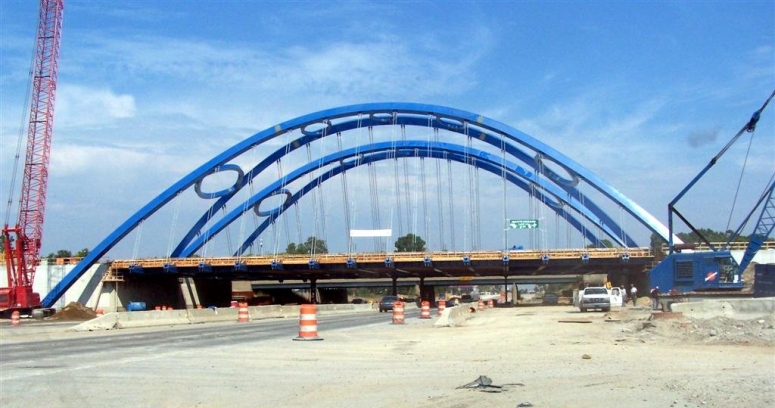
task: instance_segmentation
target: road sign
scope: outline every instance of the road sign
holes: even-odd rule
[[[534,219],[529,219],[525,220],[509,220],[509,228],[514,229],[537,229],[539,225],[538,220]]]

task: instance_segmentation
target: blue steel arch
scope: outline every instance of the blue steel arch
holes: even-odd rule
[[[506,136],[481,129],[470,131],[468,127],[450,122],[438,116],[430,118],[419,116],[397,116],[394,111],[389,117],[378,117],[372,113],[365,119],[359,117],[335,124],[325,119],[324,127],[316,131],[308,131],[302,126],[302,137],[292,141],[274,151],[247,173],[245,180],[251,180],[275,162],[299,148],[315,140],[328,136],[360,128],[393,125],[441,128],[450,131],[462,134],[503,150],[510,155],[527,164],[532,164],[540,169],[541,173],[554,182],[572,198],[584,202],[584,206],[591,209],[601,220],[603,224],[615,230],[615,234],[608,234],[622,246],[636,246],[634,240],[604,211],[593,201],[584,197],[575,187],[579,180],[579,176],[561,163],[556,163],[570,174],[571,178],[567,179],[541,164],[546,159],[539,155],[535,157],[530,156],[516,146],[505,141]],[[182,256],[184,248],[198,236],[203,235],[201,229],[220,211],[239,189],[232,189],[228,195],[222,195],[192,226],[172,252],[171,257]],[[204,237],[213,237],[208,233],[204,233]],[[623,243],[619,241],[619,237],[623,239]],[[611,198],[612,194],[606,194]]]
[[[135,228],[180,193],[250,149],[283,134],[298,129],[310,141],[346,130],[347,126],[370,126],[405,124],[434,127],[460,133],[483,140],[493,138],[500,139],[502,144],[507,139],[527,147],[536,152],[535,162],[540,164],[541,160],[548,159],[557,164],[572,176],[568,180],[544,166],[539,166],[542,174],[564,188],[571,197],[579,193],[574,187],[576,180],[583,179],[630,214],[650,230],[668,241],[668,228],[637,204],[568,157],[536,139],[510,126],[474,113],[447,107],[424,104],[391,102],[353,105],[324,110],[299,117],[282,123],[258,133],[240,142],[211,159],[175,183],[131,216],[99,244],[47,294],[43,301],[44,306],[51,307],[83,273]],[[234,188],[219,193],[222,199],[232,196],[239,186],[235,184]],[[359,119],[335,123],[339,119],[356,115]],[[314,125],[323,126],[316,130],[307,130]],[[239,183],[243,183],[251,177],[246,175]],[[679,238],[672,236],[674,242],[680,242]]]

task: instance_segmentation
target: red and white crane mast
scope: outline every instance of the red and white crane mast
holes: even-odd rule
[[[44,220],[50,149],[53,131],[54,111],[57,84],[59,55],[64,4],[65,0],[40,0],[38,24],[33,65],[30,73],[32,82],[26,151],[19,203],[17,225],[9,228],[7,218],[3,229],[5,258],[9,288],[0,288],[0,309],[24,309],[40,307],[40,296],[32,290],[36,268],[39,264]],[[9,204],[13,194],[12,187]]]

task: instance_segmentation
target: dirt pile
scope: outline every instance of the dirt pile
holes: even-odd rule
[[[683,317],[672,319],[651,319],[647,316],[642,316],[638,318],[628,319],[623,328],[623,332],[628,332],[644,340],[674,341],[682,343],[702,344],[775,346],[775,317],[770,316],[748,319],[733,319],[721,316],[705,319],[698,319]]]
[[[96,317],[96,313],[91,309],[86,307],[79,303],[75,302],[72,302],[66,306],[50,317],[50,319],[61,320],[72,320],[76,321],[81,320],[90,320]]]

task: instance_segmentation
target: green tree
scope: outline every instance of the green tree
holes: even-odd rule
[[[72,252],[68,250],[60,249],[55,253],[51,253],[46,257],[47,259],[64,258],[68,258],[73,257]]]
[[[410,233],[406,235],[397,239],[395,243],[396,252],[425,252],[425,241],[420,237],[414,234]]]
[[[289,243],[286,249],[286,253],[291,254],[309,254],[314,253],[318,254],[323,253],[328,253],[327,245],[325,240],[322,240],[312,236],[309,236],[304,243]]]
[[[75,254],[75,257],[86,257],[89,253],[89,249],[87,248],[83,248]]]
[[[599,240],[602,242],[604,248],[613,248],[613,244],[610,240],[606,239]],[[592,249],[598,247],[594,244],[590,244],[585,247],[588,249]]]

